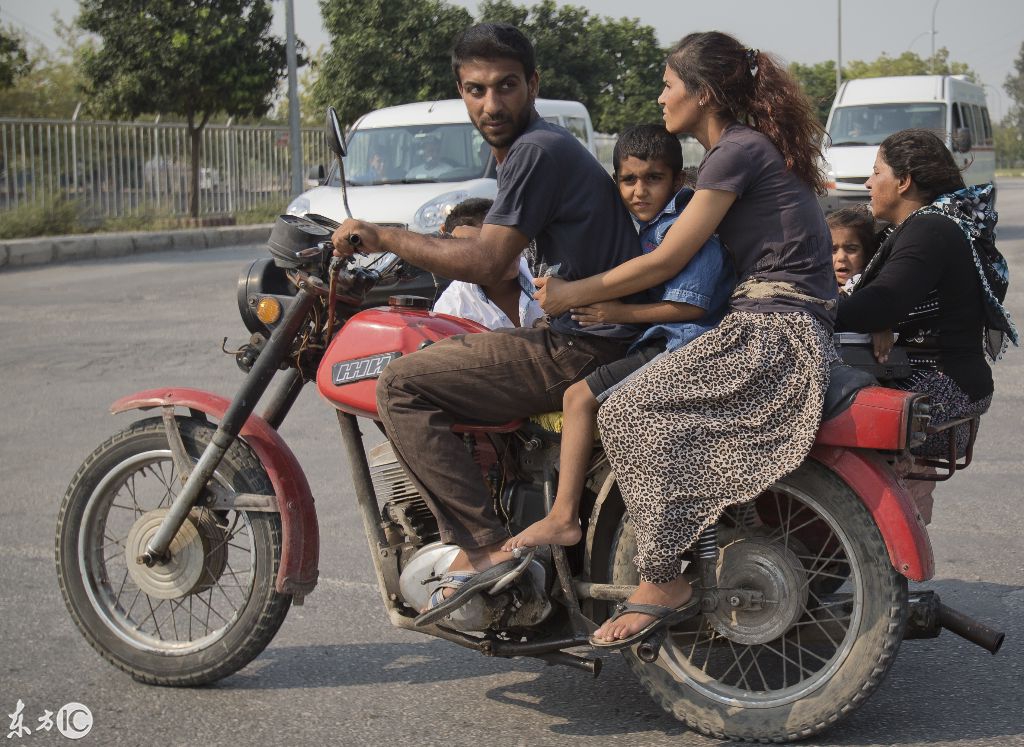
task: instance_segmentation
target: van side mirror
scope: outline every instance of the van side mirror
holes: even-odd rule
[[[314,181],[319,184],[323,184],[325,180],[325,168],[323,164],[318,164],[318,165],[309,169],[307,176],[307,180],[312,182]]]
[[[955,152],[966,153],[970,151],[972,147],[972,141],[970,129],[965,127],[957,128],[953,136],[953,149]]]
[[[327,110],[326,121],[326,134],[327,144],[329,148],[337,157],[342,158],[346,156],[346,151],[345,140],[341,125],[334,107],[330,106]]]

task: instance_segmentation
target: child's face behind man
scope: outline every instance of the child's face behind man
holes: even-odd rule
[[[621,198],[630,212],[641,222],[647,222],[655,218],[680,188],[682,181],[682,173],[675,173],[661,160],[643,160],[629,155],[620,163],[617,175],[617,181]]]
[[[830,228],[833,244],[833,267],[839,287],[843,286],[850,278],[862,272],[866,264],[867,253],[855,230],[851,228],[838,226]]]

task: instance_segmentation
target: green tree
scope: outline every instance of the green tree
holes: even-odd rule
[[[269,0],[81,0],[80,28],[99,36],[100,43],[82,53],[82,67],[89,83],[89,94],[110,111],[133,118],[144,113],[181,114],[187,121],[190,138],[190,210],[193,217],[198,215],[200,147],[203,129],[214,114],[222,112],[235,117],[261,116],[269,110],[274,92],[286,66],[284,42],[270,33],[272,12]]]
[[[830,60],[810,65],[793,62],[789,67],[789,71],[799,81],[804,92],[813,103],[818,117],[823,126],[826,122],[836,93],[836,78],[835,61]]]
[[[869,62],[857,60],[851,61],[843,70],[843,79],[895,76],[936,74],[941,75],[964,75],[970,80],[977,82],[978,76],[966,63],[949,60],[949,50],[943,46],[935,52],[934,58],[922,58],[914,52],[906,51],[897,57],[890,57],[884,53],[875,60]]]
[[[23,37],[12,27],[0,27],[0,89],[10,88],[18,78],[28,72],[30,68],[29,60]]]
[[[534,44],[541,77],[541,95],[548,98],[579,100],[587,106],[596,129],[603,132],[619,132],[632,124],[661,121],[661,112],[657,104],[666,53],[658,44],[654,27],[642,25],[635,19],[592,16],[585,8],[569,5],[557,6],[554,0],[544,0],[528,8],[514,4],[511,0],[485,0],[479,7],[480,21],[512,23],[522,29]]]
[[[1001,124],[993,124],[993,131],[994,143],[996,158],[996,167],[1014,169],[1024,167],[1024,130],[1018,125],[1012,123],[1008,116]]]
[[[83,41],[81,31],[62,21],[54,15],[54,33],[62,42],[58,50],[52,51],[38,45],[28,51],[28,68],[9,89],[0,89],[0,110],[5,116],[29,118],[70,118],[80,102],[87,104],[83,108],[95,115],[103,114],[96,105],[89,106],[82,95],[85,81],[78,62],[83,49],[89,46],[91,42]]]
[[[298,77],[298,91],[300,115],[300,121],[303,126],[323,126],[324,122],[325,108],[318,105],[314,99],[314,89],[325,52],[325,48],[321,45],[315,53],[307,60]],[[276,106],[269,118],[276,122],[287,123],[289,118],[289,104],[287,96],[282,94],[278,99]]]
[[[334,105],[342,121],[351,123],[364,113],[381,107],[410,102],[455,97],[456,91],[450,67],[450,49],[455,36],[472,23],[472,17],[465,9],[452,6],[441,0],[320,0],[324,25],[331,38],[330,49],[322,57],[317,78],[312,87],[312,100],[321,112],[328,105]]]
[[[1005,167],[1017,167],[1024,164],[1024,43],[1023,42],[1014,63],[1015,73],[1008,74],[1003,84],[1003,89],[1009,95],[1010,106],[1000,126],[994,128],[996,155],[998,164]]]

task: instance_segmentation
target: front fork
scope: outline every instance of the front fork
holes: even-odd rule
[[[316,278],[300,281],[298,294],[279,327],[274,330],[267,345],[257,359],[221,420],[210,442],[194,467],[187,471],[187,477],[181,490],[170,505],[168,512],[138,561],[150,567],[169,560],[168,549],[192,508],[196,505],[207,482],[211,479],[227,451],[233,443],[284,360],[288,355],[297,334],[318,294],[308,289],[307,283],[318,283]],[[176,449],[181,436],[175,438],[176,428],[169,436],[173,452],[177,454],[184,449]],[[179,470],[188,467],[187,460],[179,459]]]

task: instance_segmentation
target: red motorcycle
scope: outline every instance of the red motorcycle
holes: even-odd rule
[[[366,450],[356,418],[376,423],[375,381],[388,362],[449,336],[484,331],[472,322],[430,312],[430,300],[400,292],[425,277],[393,257],[368,266],[332,259],[329,239],[336,223],[320,216],[280,217],[269,241],[271,257],[254,261],[238,280],[239,311],[252,337],[234,355],[247,376],[232,400],[194,389],[167,387],[136,393],[114,403],[112,411],[156,410],[98,446],[79,468],[64,497],[57,526],[56,561],[63,597],[77,626],[104,658],[142,683],[185,687],[212,682],[240,670],[269,644],[293,604],[300,604],[317,584],[319,539],[315,503],[301,466],[277,430],[306,383],[314,381],[321,395],[335,409],[384,608],[393,626],[439,637],[492,657],[534,657],[598,674],[602,662],[584,650],[588,636],[636,584],[634,535],[607,459],[596,449],[581,508],[582,541],[573,548],[540,547],[513,582],[474,597],[449,617],[422,627],[414,622],[458,549],[440,542],[435,520],[397,462],[388,442]],[[702,615],[624,651],[628,664],[658,703],[694,729],[715,737],[752,740],[794,740],[814,735],[847,715],[878,687],[904,637],[936,637],[944,626],[995,653],[1003,636],[946,607],[930,591],[908,596],[907,580],[924,581],[933,575],[933,557],[925,526],[891,464],[932,431],[924,396],[881,387],[865,371],[841,366],[835,370],[815,448],[803,465],[754,500],[728,510],[687,555],[687,575],[702,588]],[[468,418],[454,429],[477,460],[499,513],[513,534],[546,514],[556,493],[559,447],[556,418],[544,417],[501,424],[474,423]],[[949,475],[970,462],[968,456],[931,462]],[[345,152],[336,120],[327,133],[336,154]],[[281,379],[260,414],[254,410],[276,376]]]

